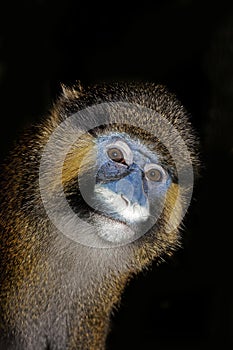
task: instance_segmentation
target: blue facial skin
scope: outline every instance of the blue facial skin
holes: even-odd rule
[[[155,217],[157,212],[161,212],[161,205],[163,205],[166,193],[170,186],[172,181],[168,173],[165,172],[165,177],[160,181],[152,181],[147,178],[144,171],[145,164],[159,164],[157,155],[151,151],[144,145],[131,139],[128,135],[121,133],[112,133],[109,135],[99,137],[97,141],[98,145],[97,166],[98,170],[96,180],[96,184],[100,185],[104,188],[123,196],[132,204],[136,203],[143,207],[148,208],[152,217]],[[107,153],[108,145],[113,144],[119,140],[124,142],[128,145],[133,155],[133,160],[131,164],[123,164],[110,159]],[[110,213],[111,209],[105,208],[105,211],[109,211],[108,214],[119,220],[125,221],[119,213]]]
[[[123,165],[110,160],[102,165],[98,172],[97,177],[97,183],[102,183],[102,186],[118,194],[121,194],[131,202],[132,204],[137,203],[141,206],[146,206],[148,201],[147,195],[148,193],[148,185],[143,172],[137,164],[133,163],[127,168]],[[106,181],[106,174],[108,175],[107,182]]]

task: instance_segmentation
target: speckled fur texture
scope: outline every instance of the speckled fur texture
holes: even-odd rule
[[[96,350],[105,348],[105,342],[109,327],[109,320],[112,308],[118,304],[121,293],[130,277],[154,260],[161,261],[172,254],[180,245],[180,235],[177,229],[168,234],[164,232],[163,227],[166,217],[170,216],[178,194],[179,184],[173,183],[169,192],[163,216],[155,228],[133,243],[111,249],[97,249],[81,245],[60,234],[47,217],[39,192],[39,167],[42,151],[54,129],[67,117],[84,108],[98,103],[119,101],[132,103],[153,109],[166,118],[176,127],[189,149],[194,168],[198,169],[197,140],[185,110],[178,100],[162,86],[151,84],[124,84],[102,85],[84,89],[79,84],[71,88],[63,88],[63,93],[48,115],[43,121],[26,132],[9,156],[4,166],[3,177],[1,181],[0,242],[0,349],[23,350]],[[74,179],[82,150],[91,147],[93,135],[87,134],[84,138],[85,148],[80,144],[74,148],[75,152],[68,155],[64,165],[63,179],[65,187]],[[157,149],[167,166],[172,162],[164,149]],[[148,136],[137,130],[133,130],[134,137],[142,138],[146,144]],[[140,115],[135,115],[135,118],[140,118],[142,127],[150,121],[142,119]],[[121,127],[115,129],[131,133],[126,127]]]

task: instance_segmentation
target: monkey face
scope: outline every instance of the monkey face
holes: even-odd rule
[[[67,199],[72,209],[82,218],[96,227],[96,233],[106,241],[121,244],[130,239],[135,239],[143,235],[153,227],[163,215],[165,204],[169,203],[169,199],[173,193],[172,188],[173,179],[170,170],[164,167],[161,161],[161,157],[150,142],[141,142],[139,138],[122,131],[116,130],[109,131],[109,127],[107,131],[99,131],[94,137],[86,139],[86,148],[81,161],[73,172],[73,179],[67,172],[63,178],[70,178],[64,185]],[[70,171],[76,159],[74,154],[79,147],[78,143],[71,151],[64,167]]]
[[[108,216],[115,220],[121,221],[135,229],[139,229],[141,224],[152,220],[158,218],[161,213],[165,198],[166,193],[171,183],[171,179],[169,175],[165,170],[158,162],[158,157],[143,145],[131,139],[125,134],[111,134],[107,136],[100,137],[97,142],[97,153],[98,169],[96,177],[96,183],[94,189],[94,193],[96,208]]]

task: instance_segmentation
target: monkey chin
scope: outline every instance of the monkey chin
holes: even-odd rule
[[[118,244],[121,245],[129,243],[137,239],[139,236],[138,232],[134,230],[124,222],[118,220],[103,216],[97,215],[100,217],[95,219],[97,220],[96,221],[97,233],[100,238],[110,243]]]

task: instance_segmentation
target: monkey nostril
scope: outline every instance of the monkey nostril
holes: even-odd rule
[[[123,199],[127,206],[129,206],[130,202],[122,193],[121,196],[122,200]]]

